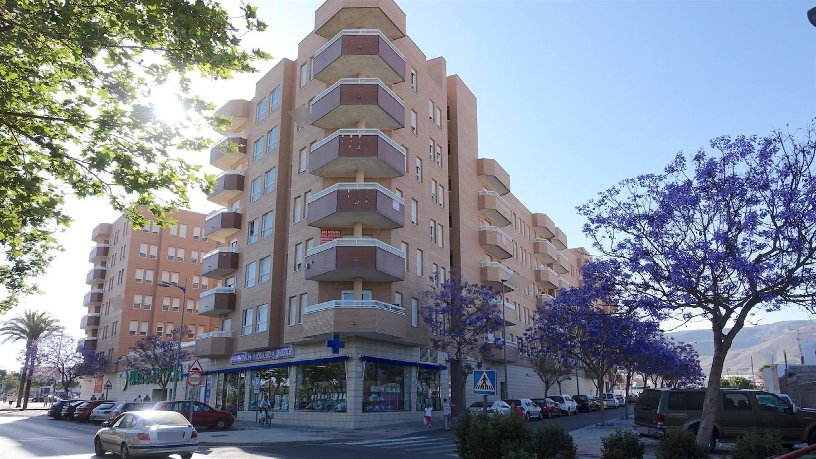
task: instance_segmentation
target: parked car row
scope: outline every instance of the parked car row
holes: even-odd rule
[[[589,412],[609,408],[616,408],[625,404],[624,397],[611,394],[605,394],[604,398],[595,397],[586,395],[552,395],[544,397],[529,399],[509,399],[484,402],[480,401],[473,402],[467,410],[472,414],[508,414],[514,410],[528,421],[565,415],[576,415],[581,411]]]
[[[48,416],[57,419],[71,420],[99,424],[107,422],[113,422],[125,413],[132,413],[142,411],[176,411],[189,420],[191,403],[193,408],[192,413],[193,425],[214,428],[221,430],[228,428],[234,423],[234,417],[228,412],[215,409],[203,403],[196,401],[129,402],[125,401],[96,400],[58,400],[48,409]]]

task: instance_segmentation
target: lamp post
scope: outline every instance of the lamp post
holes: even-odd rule
[[[186,309],[186,287],[178,285],[177,283],[171,283],[163,281],[156,284],[161,287],[176,287],[182,291],[181,317],[179,330],[180,328],[181,331],[177,339],[177,343],[175,355],[175,361],[173,371],[174,382],[173,385],[173,395],[174,399],[178,400],[177,394],[178,380],[178,376],[177,372],[179,367],[180,351],[182,338],[186,332],[184,325],[184,317]]]
[[[505,300],[505,279],[501,279],[502,290],[501,295],[502,302],[501,306],[502,310],[502,319],[503,323],[502,326],[503,354],[504,376],[504,387],[502,400],[508,399],[508,381],[507,348],[506,339]]]

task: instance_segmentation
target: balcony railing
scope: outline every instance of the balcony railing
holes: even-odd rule
[[[495,231],[501,236],[507,239],[508,243],[513,241],[513,239],[506,233],[496,226],[484,225],[479,227],[480,231]]]
[[[198,299],[204,298],[219,293],[235,294],[235,287],[217,287],[212,289],[201,292]]]
[[[342,182],[340,183],[336,183],[310,196],[306,203],[309,204],[327,195],[337,191],[346,190],[376,190],[384,194],[388,197],[402,205],[404,205],[404,199],[379,183],[367,182],[358,183],[360,182]]]
[[[392,50],[401,58],[405,61],[405,57],[390,41],[379,29],[344,29],[339,32],[328,42],[316,51],[313,55],[316,56],[320,54],[345,35],[379,35]]]
[[[318,102],[322,98],[329,94],[341,85],[362,84],[368,85],[372,84],[376,84],[395,99],[398,103],[404,106],[404,102],[394,91],[389,88],[378,79],[376,78],[342,78],[317,95],[311,102],[312,106]]]
[[[216,330],[218,331],[213,331],[200,334],[196,336],[196,340],[203,340],[215,338],[232,338],[232,331],[226,331]]]
[[[480,190],[478,194],[481,196],[491,196],[496,198],[500,203],[504,205],[507,209],[508,210],[512,208],[511,206],[498,192],[489,190]]]
[[[355,308],[378,309],[400,315],[405,315],[405,310],[403,307],[377,300],[332,300],[304,307],[304,314],[310,314],[325,310],[339,308]]]
[[[329,250],[338,247],[376,247],[380,249],[393,254],[402,258],[406,256],[403,251],[377,239],[371,238],[341,238],[316,246],[306,251],[306,257],[311,256],[326,250]]]
[[[207,215],[204,220],[208,220],[222,213],[229,212],[236,212],[240,213],[241,209],[237,207],[229,209],[227,208],[219,209],[215,210],[207,214]]]
[[[354,135],[358,136],[371,135],[375,135],[384,140],[390,145],[404,156],[405,156],[405,148],[386,135],[379,129],[338,129],[329,135],[314,143],[310,151],[314,151],[338,137],[346,135]]]
[[[498,269],[505,273],[509,276],[513,276],[515,273],[514,271],[503,264],[498,262],[488,261],[483,261],[480,263],[480,267],[490,267]]]
[[[237,247],[229,246],[222,246],[208,252],[204,254],[201,258],[202,260],[207,257],[218,253],[229,252],[233,253],[237,253],[239,252]]]

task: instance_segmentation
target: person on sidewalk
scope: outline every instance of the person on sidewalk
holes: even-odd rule
[[[146,394],[142,401],[145,402],[150,402],[151,400],[151,399],[149,395],[150,394]]]
[[[90,401],[96,401],[97,399],[96,395],[94,394],[92,394],[91,398],[90,396]]]
[[[449,431],[452,423],[451,419],[452,417],[452,409],[453,403],[449,402],[447,398],[445,398],[442,405],[443,413],[444,426],[446,431]]]
[[[142,402],[142,397],[140,393],[133,401],[136,402]]]
[[[429,405],[428,403],[424,409],[424,416],[425,426],[426,430],[431,428],[432,418],[432,414],[433,410],[430,404]]]
[[[262,400],[259,405],[260,412],[262,413],[261,424],[264,425],[268,423],[271,424],[271,418],[269,412],[271,405],[266,395],[264,395]]]

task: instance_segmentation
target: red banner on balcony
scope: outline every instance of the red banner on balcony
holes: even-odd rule
[[[341,229],[327,229],[323,228],[325,229],[321,229],[321,235],[320,242],[325,243],[330,242],[341,237]]]

